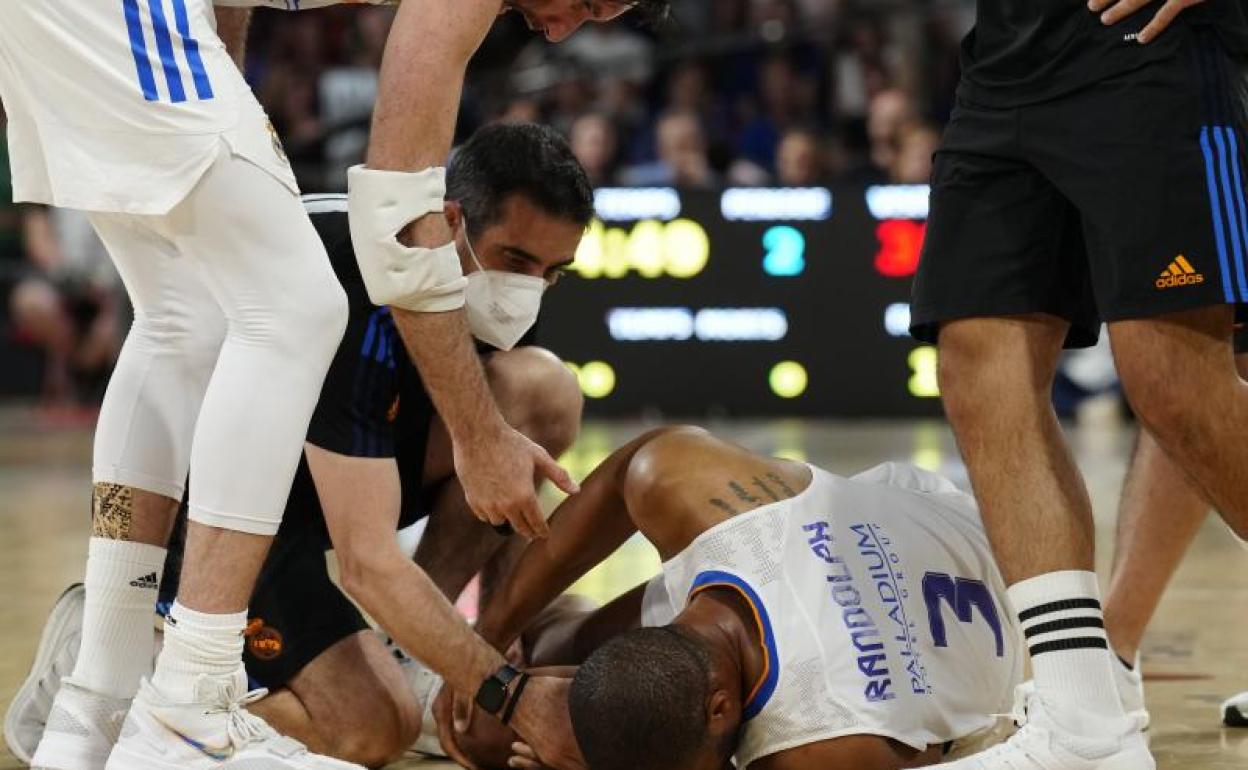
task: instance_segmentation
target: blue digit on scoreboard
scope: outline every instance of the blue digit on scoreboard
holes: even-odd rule
[[[766,254],[763,263],[763,269],[769,275],[777,277],[794,277],[802,274],[805,268],[806,238],[798,229],[790,226],[773,226],[766,231],[763,237],[763,244]]]

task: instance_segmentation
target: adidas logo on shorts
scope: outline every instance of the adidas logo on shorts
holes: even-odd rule
[[[146,588],[154,590],[158,589],[158,578],[156,572],[152,572],[130,581],[130,586],[138,588]]]
[[[1159,289],[1164,289],[1176,287],[1200,284],[1205,280],[1203,275],[1195,270],[1184,255],[1179,255],[1168,267],[1155,282],[1155,286]]]

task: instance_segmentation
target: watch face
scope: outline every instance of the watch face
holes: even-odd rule
[[[506,666],[483,682],[475,698],[477,705],[490,714],[498,714],[506,703],[506,689],[508,684],[518,675],[517,671],[509,666]]]
[[[477,698],[478,705],[484,710],[491,714],[496,714],[503,708],[505,697],[505,685],[496,678],[491,678],[483,684]]]

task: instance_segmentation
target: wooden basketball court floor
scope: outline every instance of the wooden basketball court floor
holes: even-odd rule
[[[1211,517],[1172,586],[1144,645],[1144,667],[1153,722],[1150,739],[1161,768],[1174,770],[1225,770],[1248,767],[1248,731],[1220,728],[1216,708],[1225,696],[1248,688],[1248,553]],[[0,409],[0,706],[5,708],[28,668],[46,611],[66,584],[81,579],[89,530],[90,432],[87,428],[43,430],[21,409]],[[944,472],[962,484],[966,478],[947,429],[939,422],[719,421],[707,426],[756,450],[807,459],[839,473],[849,473],[886,460],[909,461]],[[1102,575],[1108,569],[1114,512],[1133,430],[1111,419],[1099,419],[1069,431],[1097,511]],[[603,601],[654,573],[658,561],[647,544],[634,542],[579,585],[577,589]],[[638,423],[591,423],[565,462],[581,476],[612,448],[644,427]],[[449,765],[410,761],[393,766],[391,770],[429,770]],[[0,770],[20,768],[17,761],[0,748]]]

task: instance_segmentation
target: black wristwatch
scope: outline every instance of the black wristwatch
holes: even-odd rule
[[[476,694],[475,699],[476,704],[485,711],[497,717],[507,703],[508,687],[521,673],[509,665],[505,665],[494,674],[483,682]]]

